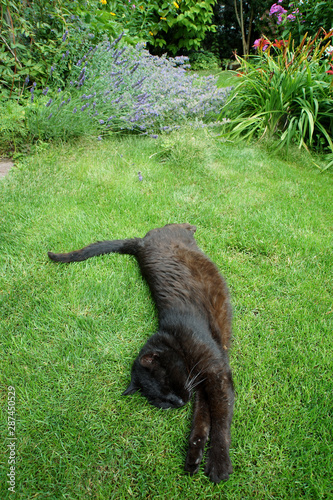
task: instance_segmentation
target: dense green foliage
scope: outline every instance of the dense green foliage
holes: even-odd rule
[[[189,59],[192,70],[217,70],[220,66],[220,62],[217,56],[213,52],[207,51],[199,50],[191,53],[190,52]]]
[[[175,55],[199,48],[207,32],[215,29],[211,22],[213,14],[213,6],[217,0],[185,0],[177,1],[141,0],[137,2],[129,0],[116,1],[112,0],[103,0],[105,12],[111,11],[115,17],[131,35],[139,36],[148,42],[151,49],[160,54],[166,51],[170,54]]]
[[[87,3],[82,0],[71,1],[67,0],[55,0],[51,2],[44,0],[34,0],[30,2],[15,2],[11,0],[0,0],[1,11],[0,24],[1,31],[0,36],[0,94],[4,96],[16,98],[34,83],[41,85],[50,85],[59,86],[64,84],[73,65],[88,49],[91,45],[95,45],[106,36],[115,38],[122,31],[122,26],[114,21],[112,16],[96,8],[96,2]],[[56,66],[57,72],[53,73]]]
[[[333,93],[333,67],[330,63],[330,56],[325,56],[325,52],[330,43],[333,31],[327,33],[319,33],[312,39],[305,36],[299,46],[295,46],[291,39],[272,42],[265,38],[258,40],[258,55],[239,60],[242,65],[239,75],[239,81],[222,113],[229,121],[224,125],[225,135],[232,139],[273,137],[278,139],[277,148],[288,147],[292,143],[296,143],[301,147],[309,148],[321,153],[328,153],[326,167],[333,165],[333,109],[332,105]]]

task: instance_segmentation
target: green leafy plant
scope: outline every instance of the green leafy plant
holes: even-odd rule
[[[190,65],[192,70],[217,70],[220,66],[220,61],[218,57],[214,53],[207,51],[199,50],[201,51],[192,52],[189,56]]]
[[[321,153],[333,154],[333,110],[332,103],[333,93],[332,66],[324,53],[329,45],[333,30],[328,33],[320,30],[314,38],[304,36],[300,45],[295,48],[291,39],[272,42],[264,37],[256,41],[255,45],[258,49],[258,54],[247,59],[237,58],[241,65],[239,82],[234,89],[228,102],[222,112],[222,117],[230,119],[224,125],[224,135],[233,140],[270,137],[278,138],[277,148],[287,147],[292,143],[296,143],[301,148],[311,149]],[[327,167],[333,164],[330,157]]]
[[[26,126],[26,122],[25,109],[14,101],[9,100],[0,104],[0,154],[6,154],[4,155],[15,153],[20,149],[22,145],[28,143],[29,132]]]
[[[199,1],[193,0],[164,1],[152,0],[140,0],[137,2],[129,0],[115,1],[103,0],[105,10],[110,12],[129,32],[132,35],[136,35],[147,41],[152,49],[158,53],[165,51],[173,55],[198,49],[207,31],[214,31],[215,27],[212,25],[213,7],[217,0],[203,0]]]
[[[95,45],[106,35],[114,37],[122,31],[121,25],[116,22],[111,15],[96,8],[96,3],[79,1],[74,3],[67,0],[55,0],[51,2],[44,0],[35,0],[31,2],[16,2],[12,0],[0,0],[0,91],[3,96],[8,98],[21,96],[27,86],[29,87],[34,83],[45,85],[53,81],[53,85],[63,85],[75,60],[79,59],[89,47],[93,40]],[[59,71],[53,73],[55,65]]]

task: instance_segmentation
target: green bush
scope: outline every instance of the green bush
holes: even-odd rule
[[[213,15],[213,6],[217,0],[182,0],[175,1],[141,0],[137,1],[125,0],[102,0],[105,12],[111,12],[114,16],[132,36],[138,36],[149,43],[150,48],[157,53],[167,52],[172,55],[183,54],[200,47],[207,31],[214,31],[215,27],[211,24]]]
[[[122,31],[122,26],[114,20],[112,15],[97,8],[98,2],[90,2],[62,0],[55,0],[51,2],[44,0],[35,0],[31,2],[17,2],[13,0],[0,0],[0,92],[3,97],[20,97],[25,89],[35,83],[43,86],[52,84],[59,86],[64,84],[73,64],[87,51],[92,42],[96,45],[105,35],[115,37]],[[52,72],[57,65],[57,73]]]
[[[287,148],[291,143],[321,153],[333,154],[333,112],[332,101],[333,95],[332,64],[325,54],[333,32],[325,33],[320,30],[314,38],[304,38],[299,46],[295,47],[291,40],[277,40],[273,43],[266,38],[257,40],[258,54],[246,59],[238,58],[241,65],[239,82],[234,89],[228,102],[221,115],[229,120],[224,125],[224,135],[232,139],[273,137],[278,139],[277,148]],[[333,164],[330,157],[327,167]]]
[[[216,55],[211,52],[202,50],[200,51],[194,52],[189,55],[189,59],[192,70],[215,70],[220,67],[220,63],[219,59]]]
[[[0,155],[4,154],[5,155],[14,153],[21,149],[22,145],[26,144],[28,140],[29,132],[26,126],[25,108],[14,101],[10,100],[2,103],[0,103]]]

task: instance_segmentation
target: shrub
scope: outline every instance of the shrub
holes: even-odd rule
[[[14,101],[6,101],[1,103],[0,104],[0,155],[4,154],[5,155],[15,153],[27,142],[29,133],[27,128],[25,125],[25,112],[24,108]]]
[[[322,153],[333,153],[333,109],[332,105],[333,85],[330,60],[325,54],[333,29],[328,34],[320,30],[313,39],[305,36],[299,46],[295,47],[291,39],[272,42],[266,38],[255,41],[255,45],[258,49],[258,55],[245,59],[237,58],[241,64],[239,81],[222,113],[230,121],[224,125],[224,134],[232,139],[274,137],[278,138],[277,148],[288,147],[292,142],[297,143],[300,148],[312,149]]]
[[[54,65],[57,65],[57,85],[63,85],[74,61],[78,59],[89,47],[93,40],[95,44],[106,35],[116,37],[123,30],[110,14],[95,7],[91,9],[84,1],[72,2],[68,0],[55,0],[51,2],[44,0],[35,0],[31,2],[17,2],[13,0],[2,0],[0,12],[0,91],[3,97],[19,97],[25,89],[35,83],[39,85],[49,85]]]
[[[132,0],[103,0],[105,12],[112,12],[115,19],[120,21],[132,36],[139,36],[144,40],[148,42],[150,47],[157,53],[165,52],[174,55],[198,49],[207,32],[216,30],[211,23],[213,15],[213,6],[217,0],[187,0],[175,1],[141,0],[137,2]]]
[[[113,42],[106,41],[88,52],[73,68],[71,76],[71,84],[53,94],[46,89],[41,92],[36,88],[31,94],[31,100],[27,115],[28,126],[33,135],[42,139],[54,137],[68,137],[94,133],[102,135],[110,131],[132,131],[155,134],[163,130],[170,130],[192,120],[202,125],[215,121],[219,110],[226,100],[227,90],[217,88],[215,77],[198,78],[186,71],[187,58],[182,57],[172,58],[153,56],[140,45],[135,48],[120,44],[120,37]]]
[[[200,51],[193,52],[189,54],[189,59],[191,66],[191,70],[217,70],[220,66],[220,62],[217,56],[213,53],[209,51],[204,51],[202,50]]]

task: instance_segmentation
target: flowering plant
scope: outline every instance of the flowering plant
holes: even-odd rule
[[[234,139],[255,137],[259,138],[274,137],[278,139],[277,148],[287,147],[293,142],[307,149],[311,148],[321,152],[333,154],[333,109],[332,105],[333,93],[333,80],[331,74],[332,64],[325,54],[333,33],[333,28],[328,33],[320,29],[314,38],[304,36],[300,44],[296,47],[291,39],[271,41],[264,36],[255,43],[258,54],[247,59],[237,58],[241,65],[241,77],[223,111],[223,115],[231,120],[225,124],[225,134]],[[333,165],[332,160],[327,165]]]
[[[43,92],[34,89],[35,100],[31,94],[31,101],[27,120],[29,128],[35,137],[43,138],[58,137],[66,138],[92,132],[101,135],[116,131],[131,131],[156,135],[158,131],[171,130],[190,121],[203,125],[215,122],[220,109],[225,102],[228,90],[216,88],[216,79],[211,76],[198,79],[195,75],[186,71],[187,58],[181,57],[172,58],[153,56],[139,44],[135,48],[120,44],[121,36],[111,43],[107,41],[89,50],[87,54],[77,62],[72,71],[70,85],[51,94],[46,88]]]

